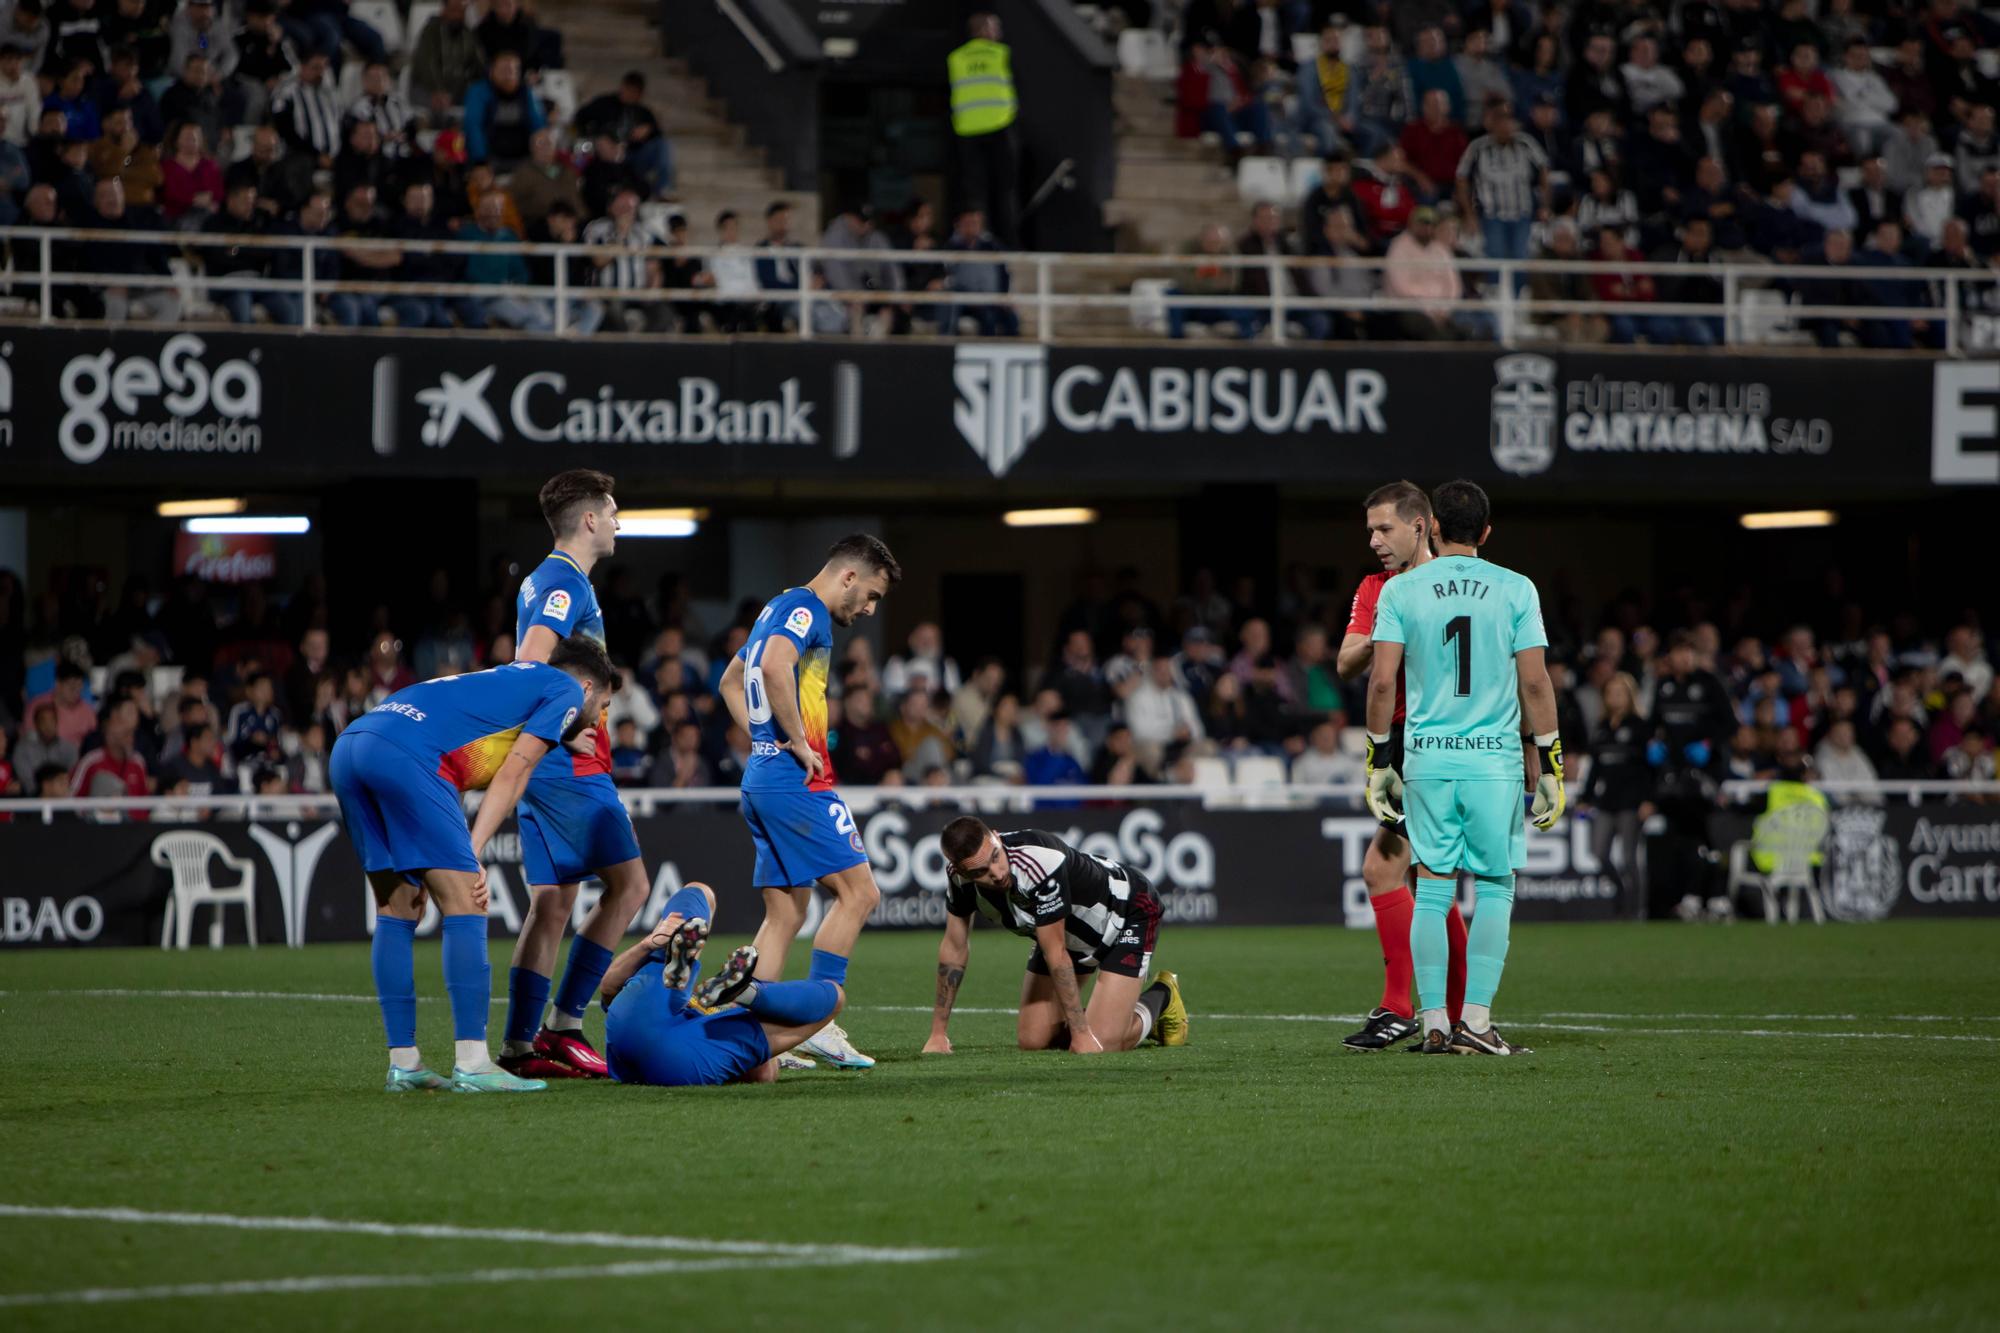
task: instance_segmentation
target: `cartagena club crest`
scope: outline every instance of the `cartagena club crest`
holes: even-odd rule
[[[1897,841],[1885,831],[1886,812],[1877,806],[1846,806],[1833,810],[1828,879],[1825,896],[1827,911],[1837,920],[1862,922],[1880,920],[1888,916],[1901,891],[1903,878]]]
[[[1516,476],[1532,476],[1548,470],[1554,460],[1555,390],[1557,364],[1549,357],[1526,353],[1503,356],[1495,362],[1496,383],[1491,395],[1490,440],[1492,457],[1499,469]]]

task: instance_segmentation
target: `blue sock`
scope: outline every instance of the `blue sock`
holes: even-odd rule
[[[759,983],[754,1001],[747,1006],[749,1012],[760,1019],[788,1025],[801,1025],[819,1022],[832,1014],[839,1004],[840,994],[838,986],[833,981],[811,979],[802,981]]]
[[[574,937],[566,966],[554,1000],[557,1010],[578,1019],[584,1015],[592,998],[597,992],[613,957],[612,951],[579,935]]]
[[[809,980],[830,982],[844,986],[846,982],[849,958],[815,948],[812,952],[808,975]]]
[[[509,971],[508,988],[508,1003],[504,1033],[505,1040],[511,1042],[533,1042],[539,1031],[552,986],[550,977],[527,968],[513,967]]]
[[[1511,874],[1503,878],[1479,878],[1475,880],[1476,904],[1474,917],[1468,932],[1466,965],[1467,973],[1465,999],[1466,1003],[1490,1007],[1500,982],[1509,945],[1511,916],[1514,899],[1514,878]]]
[[[417,922],[378,913],[371,949],[372,972],[388,1045],[392,1048],[414,1046],[416,1042],[416,998],[413,949]]]
[[[446,989],[449,997],[456,1040],[485,1040],[487,1032],[491,995],[491,967],[487,944],[487,917],[479,914],[462,914],[442,917],[442,962]]]
[[[1455,898],[1455,880],[1418,877],[1411,929],[1411,947],[1420,1007],[1427,1009],[1447,1008],[1447,976],[1449,946],[1446,919]]]

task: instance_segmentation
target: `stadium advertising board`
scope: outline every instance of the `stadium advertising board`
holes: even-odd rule
[[[999,827],[1038,827],[1142,871],[1160,887],[1169,922],[1208,925],[1371,924],[1360,864],[1374,826],[1365,816],[1312,810],[1205,809],[1182,802],[1047,810],[990,819]],[[150,823],[104,825],[68,820],[46,825],[20,819],[0,826],[0,862],[14,870],[0,894],[0,943],[9,948],[159,944],[173,882],[150,857],[156,838],[189,825]],[[1837,920],[2000,915],[2000,806],[1850,806],[1836,807],[1822,886],[1828,910]],[[336,821],[295,820],[198,824],[256,868],[259,942],[276,945],[365,939],[373,921],[365,879]],[[639,920],[649,920],[682,883],[699,879],[717,888],[723,912],[742,925],[758,916],[747,843],[734,807],[683,806],[635,821],[654,892]],[[945,869],[936,834],[958,811],[885,805],[855,812],[884,897],[871,928],[936,930],[943,923]],[[1563,922],[1628,918],[1637,909],[1589,854],[1587,825],[1572,819],[1551,834],[1530,834],[1528,867],[1517,881],[1516,920]],[[528,905],[518,843],[510,830],[489,846],[492,931],[512,937]],[[244,935],[241,912],[225,912],[225,939],[239,943]],[[1748,836],[1748,821],[1731,816],[1718,821],[1725,836]],[[210,918],[205,907],[196,917],[190,939],[205,942]],[[595,889],[586,884],[575,910],[579,921],[595,902]],[[420,931],[436,932],[434,912]],[[218,867],[221,886],[235,881]]]
[[[1044,346],[1027,342],[915,343],[379,336],[48,330],[0,349],[15,391],[0,434],[0,469],[85,484],[239,475],[247,461],[275,484],[364,475],[477,476],[572,465],[658,465],[688,476],[840,477],[966,482],[997,478],[1066,485],[1104,480],[1331,482],[1379,481],[1385,456],[1413,475],[1464,475],[1521,490],[1615,491],[1639,483],[1661,494],[1918,494],[1937,486],[2000,486],[2000,366],[1866,355],[1840,358],[1392,347]]]

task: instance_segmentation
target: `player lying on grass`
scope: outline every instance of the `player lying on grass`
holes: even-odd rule
[[[465,1092],[540,1091],[544,1082],[517,1078],[493,1065],[486,1040],[491,994],[484,873],[479,853],[516,804],[538,762],[567,738],[579,733],[614,687],[615,673],[601,644],[581,635],[557,643],[546,664],[527,662],[411,685],[353,721],[337,740],[328,763],[331,785],[376,900],[378,912],[370,955],[390,1053],[388,1092],[446,1087]],[[423,1067],[416,1043],[416,1003],[413,945],[428,893],[442,912],[443,968],[456,1037],[456,1056],[450,1080]],[[487,794],[469,834],[459,793],[484,788]]]
[[[714,919],[715,895],[706,885],[692,882],[667,902],[661,921],[645,940],[617,956],[606,973],[600,998],[607,1011],[606,1050],[611,1076],[619,1082],[671,1086],[719,1085],[734,1082],[770,1082],[776,1078],[775,1057],[799,1045],[825,1027],[845,1004],[841,986],[828,980],[760,981],[756,978],[757,951],[754,945],[737,948],[715,979],[716,1008],[706,1011],[690,1003],[690,992],[701,970],[698,960]]]
[[[1080,1055],[1133,1049],[1151,1036],[1162,1045],[1185,1045],[1189,1021],[1174,973],[1163,971],[1145,986],[1163,909],[1146,877],[1116,862],[1081,853],[1053,835],[1033,829],[1001,834],[969,815],[945,826],[940,843],[950,869],[947,924],[940,948],[935,1011],[925,1054],[951,1054],[947,1025],[968,962],[971,922],[975,913],[1036,944],[1027,961],[1017,1028],[1018,1044],[1024,1051],[1065,1048]],[[1080,977],[1097,975],[1087,1009],[1080,994]]]

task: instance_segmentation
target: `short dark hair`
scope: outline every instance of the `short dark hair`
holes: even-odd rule
[[[648,84],[642,71],[632,70],[624,74],[621,79],[621,85],[635,88],[643,92]]]
[[[78,680],[85,679],[87,675],[86,671],[78,664],[68,659],[62,659],[57,664],[55,670],[55,680],[59,682],[70,680]]]
[[[563,200],[557,200],[551,204],[544,216],[544,220],[559,215],[579,219],[580,215],[576,207]]]
[[[1381,486],[1369,494],[1364,502],[1364,510],[1387,504],[1393,504],[1398,518],[1408,523],[1431,516],[1431,503],[1420,487],[1406,480],[1399,480]]]
[[[944,828],[940,835],[940,847],[952,866],[975,854],[985,842],[992,831],[978,817],[967,815],[955,819]]]
[[[539,494],[539,503],[545,518],[557,538],[565,537],[574,530],[582,514],[602,499],[610,497],[614,492],[615,480],[610,474],[590,469],[573,469],[558,474],[545,483]]]
[[[778,213],[791,211],[793,205],[783,200],[777,200],[767,205],[764,215],[767,221]]]
[[[589,635],[578,633],[563,639],[556,644],[548,660],[549,665],[593,681],[608,691],[615,687],[620,679],[604,645]]]
[[[183,729],[184,741],[184,749],[189,748],[198,740],[205,736],[215,736],[215,728],[207,722],[203,722],[190,725]]]
[[[1472,481],[1460,479],[1445,483],[1436,488],[1431,495],[1431,507],[1437,521],[1437,536],[1440,541],[1464,545],[1478,545],[1490,523],[1491,511],[1490,500],[1482,488]]]
[[[715,224],[718,229],[737,218],[736,212],[731,209],[723,209],[716,217]]]
[[[867,571],[884,573],[890,585],[898,583],[903,575],[901,567],[885,544],[878,538],[868,534],[851,534],[834,543],[827,552],[827,564],[854,565]]]

